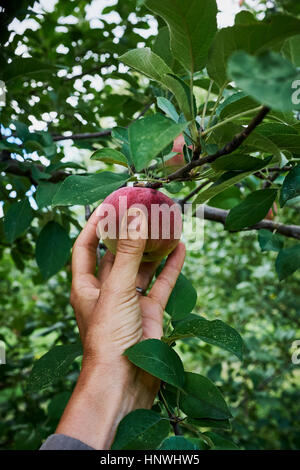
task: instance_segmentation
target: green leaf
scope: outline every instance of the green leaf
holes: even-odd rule
[[[294,1],[295,0],[281,0],[280,2],[282,6],[282,8],[290,13],[297,15],[299,15],[300,13],[300,5],[299,3]]]
[[[179,339],[191,337],[196,337],[207,343],[215,345],[236,355],[241,361],[243,357],[243,341],[239,333],[234,329],[220,320],[209,321],[204,318],[194,314],[190,314],[187,318],[176,323],[174,329],[169,337],[164,339],[170,343]]]
[[[166,64],[172,69],[173,69],[174,63],[175,61],[170,48],[170,37],[168,27],[161,27],[163,28],[159,28],[158,34],[155,39],[152,49],[155,54],[161,57]]]
[[[296,197],[300,195],[300,164],[297,165],[297,166],[290,171],[284,180],[280,195],[280,203],[281,207],[283,207],[287,201]]]
[[[27,125],[24,123],[20,121],[13,121],[14,126],[15,124],[16,130],[16,135],[24,142],[30,139],[31,135],[32,135],[29,130]]]
[[[289,135],[296,135],[298,136],[297,130],[293,127],[289,125],[278,123],[272,122],[274,123],[264,123],[260,125],[257,129],[257,132],[263,135],[272,139],[272,141],[274,137],[280,136],[280,139],[283,135],[285,137]],[[275,144],[281,147],[278,143]]]
[[[268,138],[280,149],[288,151],[292,153],[300,154],[300,135],[293,135],[289,134],[281,135],[279,133],[275,135],[270,135]]]
[[[283,237],[278,234],[274,233],[268,230],[262,229],[258,231],[258,239],[261,250],[262,251],[273,251],[278,252],[282,249],[284,245],[284,241]]]
[[[250,12],[245,10],[241,10],[235,17],[235,24],[257,24],[257,20],[258,21],[254,15]]]
[[[219,93],[219,88],[216,83],[212,82],[209,78],[204,78],[200,77],[202,78],[195,78],[194,81],[194,86],[201,88],[207,91],[211,86],[211,92],[216,95],[220,94]]]
[[[208,419],[205,418],[201,419],[193,418],[189,418],[188,417],[187,422],[199,427],[200,428],[213,428],[230,430],[231,429],[231,425],[229,420],[228,419],[224,420],[220,420]]]
[[[267,214],[275,200],[277,195],[277,189],[265,189],[263,190],[259,190],[252,193],[241,203],[230,211],[226,219],[225,228],[228,230],[240,230],[246,227],[249,227],[261,221]]]
[[[112,137],[122,143],[129,143],[128,136],[128,129],[123,127],[117,127],[119,126],[112,128],[112,134],[111,132]]]
[[[27,389],[30,393],[39,391],[51,385],[58,378],[65,376],[71,365],[78,356],[82,355],[82,348],[79,343],[60,346],[56,346],[35,362],[27,383]]]
[[[250,135],[242,145],[239,150],[243,152],[256,152],[261,151],[270,155],[271,154],[273,155],[273,159],[269,156],[269,164],[271,160],[273,165],[275,164],[282,165],[282,154],[279,148],[275,145],[273,141],[263,135],[259,134],[260,133],[254,131]],[[268,159],[266,159],[261,162],[268,162]]]
[[[300,67],[300,35],[297,35],[287,40],[284,45],[282,49],[282,52],[286,58],[292,62],[296,67]]]
[[[120,174],[104,171],[102,172],[90,175],[71,175],[65,179],[53,198],[53,205],[81,205],[90,204],[103,199],[111,193],[120,187],[129,179],[129,175],[125,173]]]
[[[217,159],[212,165],[213,169],[217,171],[243,171],[247,172],[252,171],[254,172],[259,170],[262,166],[263,160],[253,157],[247,155],[239,154],[229,154],[231,155],[226,155]],[[267,160],[270,162],[270,159]]]
[[[176,124],[171,120],[160,114],[155,114],[155,115],[143,118],[133,122],[129,128],[129,140],[132,159],[137,171],[141,171],[179,135],[187,126],[187,123]]]
[[[137,70],[153,80],[168,88],[175,96],[179,105],[187,120],[190,120],[193,116],[191,105],[191,95],[190,88],[186,85],[184,81],[172,73],[172,70],[163,61],[160,57],[155,54],[148,48],[137,48],[139,49],[132,50],[120,57],[120,60],[127,65]]]
[[[62,183],[63,182],[56,183],[44,182],[40,182],[38,186],[35,194],[35,198],[39,209],[41,209],[47,206],[51,206],[53,201],[54,196],[59,189]]]
[[[120,152],[114,149],[108,148],[103,148],[98,150],[97,150],[90,156],[91,160],[97,160],[105,162],[103,163],[116,164],[127,167],[128,163],[126,157]]]
[[[231,95],[221,103],[217,109],[216,114],[223,119],[233,116],[252,109],[257,108],[257,102],[251,98],[244,92],[238,92]]]
[[[71,396],[71,392],[61,392],[52,399],[48,406],[48,417],[53,420],[58,421],[61,417],[68,402]]]
[[[205,432],[204,435],[208,437],[214,444],[214,446],[212,450],[239,450],[239,448],[236,444],[229,440],[225,438],[224,437],[212,432]]]
[[[241,196],[242,194],[239,188],[235,186],[233,186],[212,198],[209,202],[209,205],[215,207],[226,210],[230,210],[231,209],[238,204],[241,200]]]
[[[221,87],[230,79],[227,75],[227,63],[230,56],[236,51],[241,50],[252,54],[256,54],[268,49],[277,50],[286,39],[300,33],[300,20],[287,15],[274,15],[263,21],[257,22],[257,24],[239,24],[219,30],[214,40],[211,48],[207,67],[209,76]]]
[[[199,71],[206,65],[209,49],[214,36],[217,30],[217,24],[216,20],[217,10],[217,6],[215,0],[183,0],[179,1],[169,0],[159,1],[161,0],[146,0],[146,6],[156,15],[161,16],[168,25],[170,33],[171,49],[174,56],[183,66],[186,70],[192,73]]]
[[[8,150],[12,153],[17,153],[23,155],[23,151],[22,147],[17,145],[6,141],[5,139],[4,141],[0,141],[0,150]],[[1,160],[1,165],[2,165],[6,162],[2,161]]]
[[[271,52],[267,52],[262,54],[257,57],[252,56],[242,51],[238,51],[231,56],[228,63],[228,74],[232,80],[234,80],[237,86],[246,92],[259,102],[273,109],[280,111],[288,111],[294,109],[300,109],[300,103],[296,98],[296,92],[293,84],[300,78],[300,74],[293,65],[277,53]]]
[[[276,269],[279,279],[282,280],[293,274],[296,270],[300,268],[300,244],[284,249],[280,251],[276,260]]]
[[[179,119],[179,116],[174,105],[167,99],[163,97],[158,97],[157,100],[157,106],[170,118],[177,123]]]
[[[178,388],[182,389],[184,384],[185,379],[183,366],[180,358],[172,348],[162,341],[155,339],[148,339],[137,344],[127,349],[124,354],[132,363],[156,377]]]
[[[197,450],[199,449],[196,444],[195,444],[184,437],[182,436],[171,436],[164,440],[163,442],[159,448],[159,450]]]
[[[178,103],[180,109],[183,113],[187,121],[191,121],[194,117],[196,112],[196,105],[195,96],[191,97],[191,92],[189,86],[180,78],[173,74],[168,73],[163,76],[163,82],[168,89],[174,94]]]
[[[194,202],[196,204],[200,204],[204,203],[217,195],[231,187],[253,173],[253,171],[245,172],[241,172],[231,171],[225,173],[213,184],[207,189],[198,194]],[[266,167],[272,160],[272,156],[261,161],[261,166],[259,169]]]
[[[66,169],[64,168],[71,169],[69,168],[76,169],[81,169],[86,170],[86,167],[82,165],[75,162],[60,162],[50,164],[46,169],[47,173],[51,173],[54,171],[61,169]]]
[[[36,260],[40,270],[44,279],[48,279],[62,268],[68,260],[70,253],[71,245],[71,241],[67,233],[62,226],[52,220],[44,226],[38,237],[36,244]]]
[[[10,207],[5,216],[4,221],[4,231],[6,239],[11,243],[12,243],[21,235],[27,230],[31,223],[34,216],[34,213],[27,198],[26,198],[21,201],[13,203]]]
[[[174,194],[178,194],[176,193],[180,192],[183,187],[183,183],[174,181],[175,182],[171,182],[164,185],[164,189],[166,189],[169,193]]]
[[[194,418],[208,418],[224,420],[230,418],[231,414],[221,393],[217,387],[207,378],[201,375],[188,372],[185,372],[186,377],[184,391],[186,393],[181,393],[179,400],[180,408],[187,416]]]
[[[177,321],[182,319],[192,311],[197,301],[197,292],[190,281],[181,273],[180,273],[172,292],[169,298],[167,305],[165,309],[167,313],[171,316],[174,321]],[[157,276],[161,271],[162,267],[160,267],[157,273]]]
[[[151,79],[158,82],[162,82],[162,78],[165,74],[172,73],[172,71],[168,65],[157,55],[152,52],[150,48],[138,48],[127,52],[118,59],[128,66],[137,70],[145,75]]]
[[[29,77],[36,74],[37,78],[41,72],[49,72],[54,71],[58,69],[57,67],[51,64],[44,63],[32,58],[14,58],[10,63],[6,65],[2,72],[1,77],[6,83],[12,80]]]
[[[152,450],[157,448],[169,433],[170,429],[170,425],[167,419],[163,417],[159,414],[151,410],[141,409],[137,409],[123,418],[118,427],[116,434],[115,439],[111,448],[113,450]]]

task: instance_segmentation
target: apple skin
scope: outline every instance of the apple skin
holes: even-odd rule
[[[102,238],[103,242],[110,252],[116,254],[120,225],[126,211],[131,207],[140,207],[147,216],[148,224],[148,235],[142,261],[149,262],[160,260],[172,252],[180,241],[182,230],[182,217],[180,207],[171,199],[162,193],[154,189],[139,187],[124,187],[110,194],[97,209],[100,219],[97,229],[98,236]],[[154,216],[158,206],[164,205],[167,211],[172,206],[170,214],[161,213],[156,217]],[[115,216],[113,211],[112,216],[108,217],[108,213],[105,207],[108,203],[115,208]],[[169,226],[168,238],[164,238],[163,230]],[[115,232],[110,232],[109,226],[110,220],[115,228]],[[151,227],[151,222],[154,223],[156,219],[156,227]],[[151,238],[152,233],[157,234],[157,238]],[[102,236],[106,230],[107,236]],[[153,219],[150,218],[153,211]],[[152,229],[157,231],[151,232]],[[155,204],[156,209],[153,208]],[[124,205],[125,200],[126,208]]]
[[[275,218],[273,217],[276,216],[278,212],[278,208],[276,203],[274,203],[272,207],[268,212],[268,213],[265,218],[266,219],[271,221]]]
[[[175,152],[178,154],[166,161],[165,165],[168,166],[174,166],[181,167],[185,165],[186,163],[184,159],[183,150],[183,148],[185,144],[185,140],[183,134],[180,134],[174,141],[172,151],[174,154]],[[193,146],[189,146],[190,149]]]

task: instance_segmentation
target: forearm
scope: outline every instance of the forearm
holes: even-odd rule
[[[159,381],[140,370],[128,361],[126,357],[121,357],[119,363],[110,365],[94,364],[92,360],[84,359],[80,375],[73,393],[57,428],[56,433],[68,435],[77,439],[96,449],[109,449],[113,441],[116,430],[119,423],[125,415],[137,408],[151,408],[154,398],[159,386]]]

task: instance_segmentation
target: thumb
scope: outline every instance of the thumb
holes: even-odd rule
[[[124,288],[135,287],[136,278],[142,258],[146,243],[148,232],[147,218],[143,211],[139,208],[131,207],[122,219],[121,228],[114,264],[111,273],[111,279],[116,281],[120,284],[121,281]]]

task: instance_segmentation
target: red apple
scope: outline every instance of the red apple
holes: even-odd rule
[[[136,207],[142,209],[147,218],[148,224],[148,233],[146,245],[143,257],[143,261],[149,262],[159,260],[163,258],[173,251],[179,242],[182,231],[182,218],[180,206],[171,199],[162,193],[154,189],[139,187],[124,187],[110,194],[97,209],[100,220],[97,229],[97,233],[110,252],[115,255],[120,232],[121,222],[127,210],[131,207]]]

